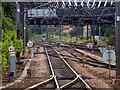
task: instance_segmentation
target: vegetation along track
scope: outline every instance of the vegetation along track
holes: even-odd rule
[[[101,62],[98,60],[87,55],[87,59],[85,63],[95,67],[99,67],[109,69],[109,64],[102,62]],[[78,59],[79,59],[79,62],[83,63],[82,57],[83,55],[84,54],[80,52],[75,49],[68,46],[65,46],[61,45],[61,48],[66,51],[68,52]],[[116,68],[116,66],[115,65],[111,65],[111,69],[115,70]]]
[[[45,46],[45,49],[49,64],[51,71],[52,77],[49,79],[45,81],[40,83],[27,88],[26,90],[33,89],[41,89],[39,88],[45,89],[47,84],[49,83],[49,85],[52,81],[54,82],[54,86],[53,89],[59,89],[57,90],[64,89],[79,89],[88,90],[92,90],[90,86],[76,73],[73,69],[65,60],[56,50],[54,47],[50,46]],[[47,89],[49,88],[48,86]]]

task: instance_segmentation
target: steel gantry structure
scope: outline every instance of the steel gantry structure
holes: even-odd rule
[[[82,4],[79,2],[76,3],[76,4],[73,2],[71,2],[71,4],[67,2],[58,2],[58,4],[55,2],[48,3],[44,2],[38,4],[37,2],[35,3],[28,3],[27,6],[28,13],[27,19],[29,22],[29,24],[44,25],[60,25],[58,24],[67,25],[80,25],[93,24],[93,20],[94,21],[96,25],[108,24],[112,24],[114,23],[115,13],[115,3],[108,2],[107,5],[105,2],[101,2],[100,6],[99,3],[100,2],[93,3],[89,3],[89,5],[86,1],[82,7]],[[104,7],[105,6],[107,7]]]
[[[93,30],[92,28],[93,34],[93,40],[95,44],[95,37],[94,39],[95,33],[95,25],[97,25],[101,26],[107,24],[105,25],[110,25],[110,26],[115,24],[115,2],[111,1],[101,2],[103,1],[98,2],[98,1],[91,2],[90,0],[88,2],[86,1],[81,2],[73,1],[67,1],[63,0],[60,2],[36,2],[32,3],[30,2],[26,5],[28,10],[27,15],[26,21],[28,21],[28,24],[33,25],[73,25],[78,26],[76,25],[82,26],[87,25],[89,24],[93,26]],[[61,40],[62,33],[60,33],[60,38]],[[47,35],[47,40],[48,38],[48,33]],[[87,35],[88,37],[88,34]]]
[[[119,38],[120,32],[120,0],[44,0],[46,1],[42,0],[17,0],[16,6],[17,8],[17,39],[21,38],[20,37],[19,33],[20,31],[20,26],[19,28],[20,23],[22,24],[23,34],[24,44],[24,48],[25,50],[26,42],[26,24],[31,25],[73,25],[78,26],[76,25],[82,26],[87,25],[89,24],[93,26],[92,31],[93,29],[93,38],[95,42],[94,36],[95,26],[95,25],[99,26],[106,25],[110,25],[110,31],[111,29],[111,25],[114,25],[115,27],[115,41],[116,55],[117,61],[116,59],[117,66],[116,71],[116,78],[119,82],[120,76],[120,69],[119,71],[120,65],[120,36]],[[5,2],[4,0],[3,2]],[[14,3],[14,0],[13,1]]]

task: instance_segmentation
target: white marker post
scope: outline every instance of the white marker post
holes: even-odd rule
[[[8,49],[10,53],[10,77],[9,75],[10,78],[14,77],[15,79],[16,75],[16,60],[15,49],[14,45],[13,47],[11,43],[11,47],[10,45]]]

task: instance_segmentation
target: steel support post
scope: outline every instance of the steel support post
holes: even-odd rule
[[[17,35],[17,39],[20,39],[20,5],[17,1],[16,3],[16,11],[17,9],[16,16],[16,23]]]
[[[52,24],[52,40],[54,40],[54,26]]]
[[[0,0],[0,43],[2,40],[2,2]]]
[[[110,23],[109,30],[109,35],[110,37],[112,32],[111,29],[112,27]]]
[[[81,26],[82,38],[83,40],[83,26]]]
[[[24,3],[24,49],[26,49],[26,13],[27,15],[26,10],[26,5]]]
[[[101,36],[101,26],[99,26],[99,40]]]
[[[114,82],[114,87],[116,88],[120,88],[120,1],[118,2],[116,2],[116,17],[115,21],[116,19],[115,23],[116,22],[115,26],[116,24],[115,29],[116,29],[115,32],[115,43],[116,57],[116,80]]]
[[[116,26],[115,37],[115,41],[116,55],[116,79],[120,79],[120,1],[116,3]]]
[[[95,45],[95,19],[93,17],[93,29],[92,27],[93,31],[93,41]]]
[[[92,24],[90,27],[90,42],[92,42],[91,40],[92,32],[91,34],[92,30]]]
[[[23,14],[24,10],[24,6],[22,2],[20,6],[20,12],[21,10],[20,14],[21,12],[21,22],[22,30],[22,34],[23,44],[24,42],[24,12]],[[23,45],[23,49],[26,49],[24,47],[24,43]],[[24,56],[24,51],[26,50],[23,50],[23,54]]]
[[[2,42],[1,44],[2,40],[2,2],[0,0],[0,70],[1,68],[0,73],[0,86],[2,86]]]
[[[49,35],[48,37],[51,41],[51,26],[49,24]]]
[[[62,25],[60,25],[60,40],[62,40]]]
[[[88,34],[88,23],[87,26],[87,41],[89,39]]]
[[[22,35],[23,41],[23,50],[24,48],[23,54],[24,56],[26,44],[26,31],[25,18],[25,3],[22,3],[21,6],[21,13],[22,17],[21,15],[22,19],[22,33],[23,37]]]
[[[41,27],[42,37],[43,39],[43,26],[41,24]]]
[[[78,41],[78,34],[77,29],[77,25],[75,25],[76,35],[76,41]]]
[[[17,38],[19,41],[20,37],[20,5],[17,1],[16,4],[16,26]],[[21,61],[20,60],[20,52],[17,52],[16,56],[17,58],[17,62]]]
[[[49,32],[49,26],[48,24],[47,33],[47,40],[48,42]]]

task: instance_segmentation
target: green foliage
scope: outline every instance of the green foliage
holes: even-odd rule
[[[41,39],[42,37],[42,35],[38,34],[34,34],[34,38],[37,39]]]
[[[77,26],[79,27],[74,27],[73,30],[71,30],[69,34],[72,36],[70,37],[78,36],[80,39],[81,37],[80,36],[82,36],[82,31],[81,27]]]
[[[72,37],[76,36],[76,30],[74,29],[70,31],[71,38]]]
[[[26,32],[26,42],[28,42],[32,37],[30,36],[34,36],[33,35],[30,29],[28,28],[30,27],[27,27]]]
[[[110,34],[109,29],[110,28],[107,28],[105,33],[104,36],[104,41],[109,45],[114,45],[115,43],[115,42],[114,29],[112,27],[111,32]]]
[[[42,30],[43,28],[43,32],[47,31],[47,27],[45,26],[33,26],[31,27],[30,28],[31,32],[34,34],[42,34]]]
[[[22,39],[18,40],[15,38],[17,38],[16,35],[15,25],[13,25],[13,21],[8,17],[4,17],[7,15],[4,15],[3,11],[2,14],[2,64],[3,70],[2,68],[3,72],[6,72],[7,68],[8,66],[9,68],[9,64],[8,64],[10,60],[10,54],[8,50],[8,48],[11,44],[12,42],[12,44],[15,48],[15,53],[20,52],[23,50],[23,40]]]
[[[67,35],[62,37],[62,40],[65,42],[69,42],[70,40],[70,35],[68,33]]]
[[[15,13],[16,8],[16,4],[13,2],[3,2],[2,5],[2,7],[4,11],[6,16],[12,19],[13,19],[14,23],[15,22],[16,16],[16,11]]]

